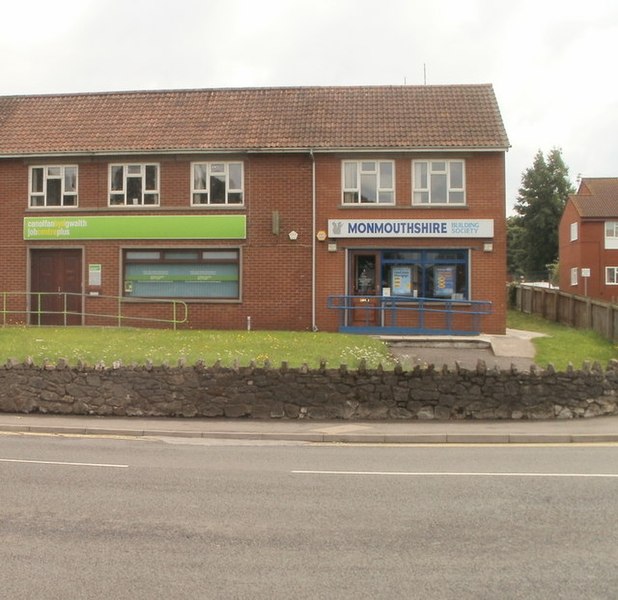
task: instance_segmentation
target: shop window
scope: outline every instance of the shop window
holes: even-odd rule
[[[38,166],[30,167],[29,185],[30,189],[29,196],[30,200],[29,204],[31,208],[44,207],[75,207],[78,203],[77,188],[78,166],[56,166]]]
[[[205,163],[192,163],[192,205],[242,205],[244,201],[243,188],[243,162],[215,162]]]
[[[343,195],[343,204],[395,204],[394,181],[394,161],[344,161],[342,165]]]
[[[124,274],[123,279],[124,295],[128,297],[158,298],[240,299],[240,282],[239,249],[182,249],[150,249],[128,250],[124,251]]]
[[[385,251],[382,255],[382,287],[387,289],[392,296],[408,296],[424,298],[447,299],[469,299],[468,270],[468,250],[406,250],[404,251]]]
[[[605,267],[606,277],[606,285],[618,285],[618,267]]]
[[[128,206],[159,205],[159,166],[155,164],[111,164],[109,175],[109,206]]]
[[[465,205],[466,201],[465,192],[465,165],[463,160],[426,160],[422,161],[413,161],[413,205]]]

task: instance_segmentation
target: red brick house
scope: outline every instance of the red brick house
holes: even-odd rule
[[[0,97],[0,203],[4,268],[0,274],[6,320],[13,322],[88,324],[156,324],[129,318],[170,318],[174,314],[184,327],[199,328],[404,331],[505,332],[505,153],[509,144],[491,85],[453,86],[331,87],[196,90]],[[462,317],[460,313],[489,312],[487,316]]]
[[[565,292],[582,295],[609,302],[618,302],[618,178],[582,178],[577,193],[568,197],[559,228],[560,289]]]

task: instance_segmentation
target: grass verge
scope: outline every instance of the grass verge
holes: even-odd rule
[[[277,368],[285,360],[291,368],[306,364],[311,368],[318,367],[323,360],[331,369],[345,364],[351,369],[357,368],[363,358],[369,368],[376,368],[380,363],[386,369],[391,369],[396,363],[384,342],[366,336],[331,333],[190,330],[178,331],[146,329],[81,327],[65,328],[7,327],[0,329],[0,362],[10,358],[23,362],[29,356],[38,365],[46,360],[55,364],[61,357],[74,367],[79,361],[91,365],[101,362],[110,367],[115,360],[127,365],[146,363],[176,365],[181,358],[191,365],[202,359],[208,367],[218,361],[224,366],[232,366],[235,362],[246,367],[252,361],[261,366],[267,361]],[[585,361],[598,362],[605,367],[611,359],[618,359],[618,346],[589,331],[581,331],[516,311],[509,311],[507,324],[509,328],[539,332],[547,335],[533,340],[536,350],[535,362],[542,367],[552,363],[557,370],[565,370],[570,362],[578,369]]]
[[[507,327],[520,330],[533,331],[545,334],[546,337],[534,338],[533,343],[536,350],[535,363],[543,367],[551,363],[558,370],[564,371],[571,362],[575,368],[580,368],[585,361],[593,363],[597,360],[604,368],[611,359],[618,359],[618,346],[592,331],[576,329],[517,311],[509,311],[507,321]]]
[[[46,360],[55,364],[61,357],[74,366],[80,361],[92,365],[101,362],[110,367],[115,360],[127,365],[134,364],[142,365],[149,361],[156,365],[165,363],[175,367],[181,358],[190,365],[202,359],[208,367],[219,360],[223,366],[232,366],[236,360],[242,366],[247,366],[252,361],[261,366],[267,361],[277,368],[286,360],[290,367],[299,367],[305,363],[312,368],[318,367],[323,360],[333,369],[345,363],[350,369],[357,368],[362,358],[366,360],[367,367],[374,368],[381,364],[387,370],[395,364],[384,342],[364,336],[323,333],[283,332],[206,331],[202,330],[178,331],[146,329],[81,327],[67,328],[4,327],[0,331],[0,361],[10,358],[23,362],[29,356],[38,365]]]

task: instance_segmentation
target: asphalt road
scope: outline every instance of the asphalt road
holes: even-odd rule
[[[618,446],[491,446],[373,447],[170,439],[136,440],[0,435],[0,578],[3,598],[208,599],[212,598],[263,599],[293,598],[546,599],[615,599],[618,586],[618,528],[616,507],[618,494]]]

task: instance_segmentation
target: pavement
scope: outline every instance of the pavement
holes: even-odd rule
[[[395,421],[345,421],[228,419],[111,417],[0,413],[0,433],[112,436],[151,438],[168,437],[282,442],[346,443],[471,444],[509,444],[618,443],[618,415],[581,419],[531,421],[527,420]],[[404,363],[452,364],[456,361],[466,368],[474,368],[480,358],[489,367],[509,368],[512,364],[521,370],[528,370],[534,361],[534,347],[531,341],[536,334],[517,330],[508,330],[505,336],[480,336],[472,339],[452,338],[390,338],[391,349]]]

